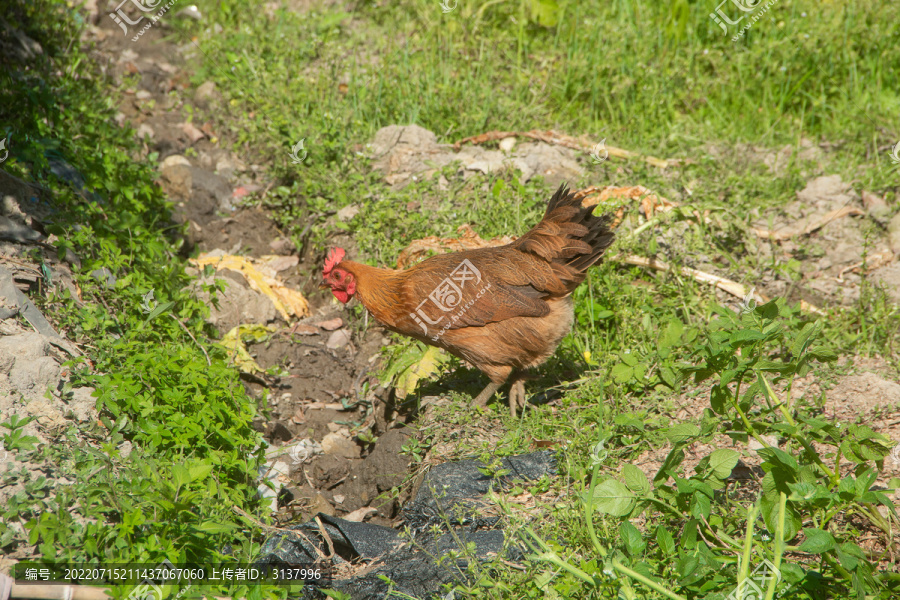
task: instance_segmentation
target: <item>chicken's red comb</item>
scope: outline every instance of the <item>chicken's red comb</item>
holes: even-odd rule
[[[328,254],[324,263],[323,274],[328,275],[332,270],[336,266],[342,261],[345,255],[344,249],[337,247],[331,249]]]

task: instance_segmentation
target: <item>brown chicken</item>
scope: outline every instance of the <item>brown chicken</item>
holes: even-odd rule
[[[405,270],[382,269],[344,260],[345,250],[336,247],[327,256],[323,271],[324,283],[343,304],[356,295],[372,316],[391,330],[444,349],[480,369],[492,381],[477,397],[474,404],[484,406],[500,386],[512,376],[509,407],[514,415],[518,407],[525,408],[524,370],[540,365],[549,358],[572,326],[574,315],[571,294],[584,279],[588,268],[596,262],[615,238],[609,227],[610,218],[592,216],[593,207],[582,208],[580,196],[562,185],[550,200],[544,218],[524,236],[505,246],[462,251],[432,257]]]

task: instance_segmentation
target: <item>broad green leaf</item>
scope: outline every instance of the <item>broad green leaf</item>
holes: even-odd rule
[[[763,339],[765,336],[761,332],[753,330],[739,330],[730,334],[729,340],[732,344],[739,345],[748,344]]]
[[[149,314],[146,320],[147,322],[151,321],[174,306],[176,302],[170,301],[157,305]]]
[[[835,540],[831,533],[817,528],[803,528],[805,539],[799,546],[799,551],[815,554],[820,554],[834,549],[836,546]]]
[[[233,531],[238,527],[232,523],[219,523],[207,521],[195,526],[195,529],[205,533],[224,533]]]
[[[639,468],[627,462],[622,469],[622,474],[626,485],[631,491],[640,496],[646,496],[650,490],[650,484],[645,474]]]
[[[724,479],[728,477],[738,462],[740,455],[737,451],[730,449],[718,449],[709,454],[709,466],[717,478]]]
[[[680,447],[676,445],[669,453],[657,472],[654,476],[653,481],[657,483],[664,481],[670,476],[681,463],[685,457],[684,450]]]
[[[619,529],[620,535],[625,545],[626,549],[631,556],[636,556],[643,552],[646,545],[639,530],[629,521],[620,522]]]
[[[633,368],[623,363],[618,363],[611,369],[611,376],[616,383],[622,384],[631,380],[634,374]]]
[[[670,441],[674,444],[684,443],[688,441],[692,438],[700,434],[700,429],[697,425],[690,423],[680,423],[670,428],[666,434]]]
[[[631,367],[635,366],[638,362],[637,356],[630,353],[624,352],[619,355],[621,362]]]
[[[664,525],[660,525],[657,529],[656,536],[657,542],[660,548],[665,555],[672,555],[675,551],[675,543],[672,535]]]
[[[173,479],[177,487],[180,487],[190,483],[191,479],[190,473],[184,465],[178,464],[172,464],[172,473]]]
[[[614,479],[608,479],[595,487],[593,491],[593,503],[594,509],[598,512],[618,517],[622,517],[628,515],[633,509],[636,503],[634,495],[624,484]]]
[[[710,401],[711,407],[714,412],[720,415],[724,414],[726,412],[729,405],[729,394],[727,390],[719,385],[712,386]]]
[[[811,322],[806,324],[797,336],[791,348],[791,354],[795,357],[801,356],[807,349],[813,340],[818,334],[821,328],[821,321]]]
[[[188,468],[189,474],[191,481],[202,481],[209,475],[213,468],[213,464],[206,464],[202,463],[193,465]]]
[[[676,318],[674,318],[668,322],[660,338],[660,346],[663,348],[669,348],[678,344],[682,335],[684,326],[682,322]]]

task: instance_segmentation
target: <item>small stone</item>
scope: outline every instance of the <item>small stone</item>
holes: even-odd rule
[[[900,213],[893,216],[887,227],[890,247],[895,254],[900,253]]]
[[[321,493],[317,493],[311,501],[310,510],[313,514],[324,514],[330,516],[334,516],[335,512],[333,507]]]
[[[867,191],[863,191],[861,195],[863,204],[868,215],[874,220],[883,226],[887,223],[889,215],[891,211],[885,200],[884,196],[880,196],[874,193]]]
[[[315,327],[310,325],[300,324],[294,324],[289,330],[290,335],[291,334],[308,336],[306,335],[315,335],[319,333],[319,330]]]
[[[151,93],[145,90],[139,90],[135,95],[136,98],[140,100],[146,100],[151,98],[152,97]]]
[[[284,238],[279,238],[274,240],[270,241],[269,245],[272,250],[275,254],[283,255],[290,254],[293,250],[294,247],[292,242]]]
[[[351,335],[349,331],[345,329],[340,329],[333,332],[326,343],[326,347],[335,350],[345,347],[350,341]]]
[[[315,324],[318,327],[327,331],[333,331],[338,329],[342,327],[344,323],[340,317],[320,322]]]
[[[197,88],[194,94],[194,99],[197,104],[204,105],[208,105],[212,102],[220,99],[220,95],[216,87],[215,81],[206,81]]]
[[[167,169],[178,165],[190,167],[191,163],[183,156],[175,154],[167,157],[161,162],[160,167],[160,171],[164,173]]]
[[[151,139],[154,137],[155,133],[152,127],[146,123],[142,123],[137,129],[136,134],[139,139],[149,138]]]
[[[337,218],[341,221],[348,221],[354,217],[360,212],[360,208],[356,205],[349,205],[337,211]]]
[[[340,494],[337,494],[333,496],[333,498],[334,502],[338,504],[342,504],[346,497]]]
[[[324,453],[350,459],[355,459],[360,457],[360,449],[358,445],[341,432],[334,432],[325,435],[321,442],[321,446]]]
[[[195,143],[207,136],[204,133],[191,123],[186,122],[182,124],[181,129],[188,137],[191,141],[191,143]]]
[[[516,137],[507,137],[502,139],[499,143],[499,147],[501,151],[506,152],[510,152],[514,147],[516,143]]]

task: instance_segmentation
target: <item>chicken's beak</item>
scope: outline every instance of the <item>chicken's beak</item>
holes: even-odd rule
[[[323,282],[318,285],[318,289],[322,290],[327,289],[328,289],[331,287],[326,283]]]

